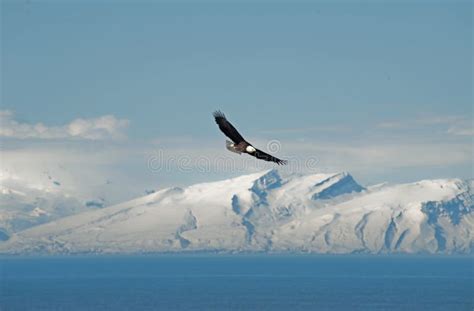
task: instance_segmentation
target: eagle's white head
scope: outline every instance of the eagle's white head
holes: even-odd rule
[[[248,153],[252,153],[256,152],[256,149],[252,146],[248,146],[247,145],[246,150]]]

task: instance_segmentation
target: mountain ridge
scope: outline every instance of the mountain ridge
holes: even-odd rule
[[[472,182],[455,179],[424,180],[413,183],[364,187],[358,184],[349,173],[319,174],[282,176],[276,169],[220,181],[197,184],[182,188],[167,188],[139,198],[112,206],[66,217],[13,234],[9,239],[0,243],[0,253],[7,254],[42,253],[150,253],[191,251],[226,252],[294,252],[327,253],[473,253],[474,226]]]

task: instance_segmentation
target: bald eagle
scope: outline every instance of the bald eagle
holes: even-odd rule
[[[218,125],[220,130],[229,138],[233,141],[226,141],[226,148],[230,151],[240,154],[242,153],[246,153],[257,158],[262,160],[275,162],[279,165],[287,164],[287,160],[281,160],[254,147],[241,136],[241,135],[235,128],[226,118],[224,114],[220,111],[215,111],[213,114],[215,121]]]

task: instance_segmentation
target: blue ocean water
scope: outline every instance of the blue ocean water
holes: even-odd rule
[[[231,255],[163,255],[155,256],[21,257],[0,257],[0,306],[2,311],[17,310],[240,310],[474,310],[473,257],[369,256],[321,256]]]

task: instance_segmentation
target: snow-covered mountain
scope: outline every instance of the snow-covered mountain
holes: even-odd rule
[[[41,224],[70,215],[74,215],[85,211],[102,207],[103,203],[100,199],[94,200],[82,200],[62,189],[61,182],[49,176],[48,180],[42,183],[34,183],[28,182],[16,176],[2,174],[0,180],[0,241],[6,240],[14,233]]]
[[[143,252],[214,251],[240,252],[247,251],[337,253],[386,253],[393,252],[416,253],[472,253],[474,248],[474,220],[472,182],[455,179],[427,180],[409,184],[391,185],[384,184],[366,188],[362,187],[348,173],[303,175],[283,177],[275,170],[217,182],[197,184],[186,188],[168,188],[128,202],[67,217],[18,232],[0,243],[0,253],[120,253]]]

